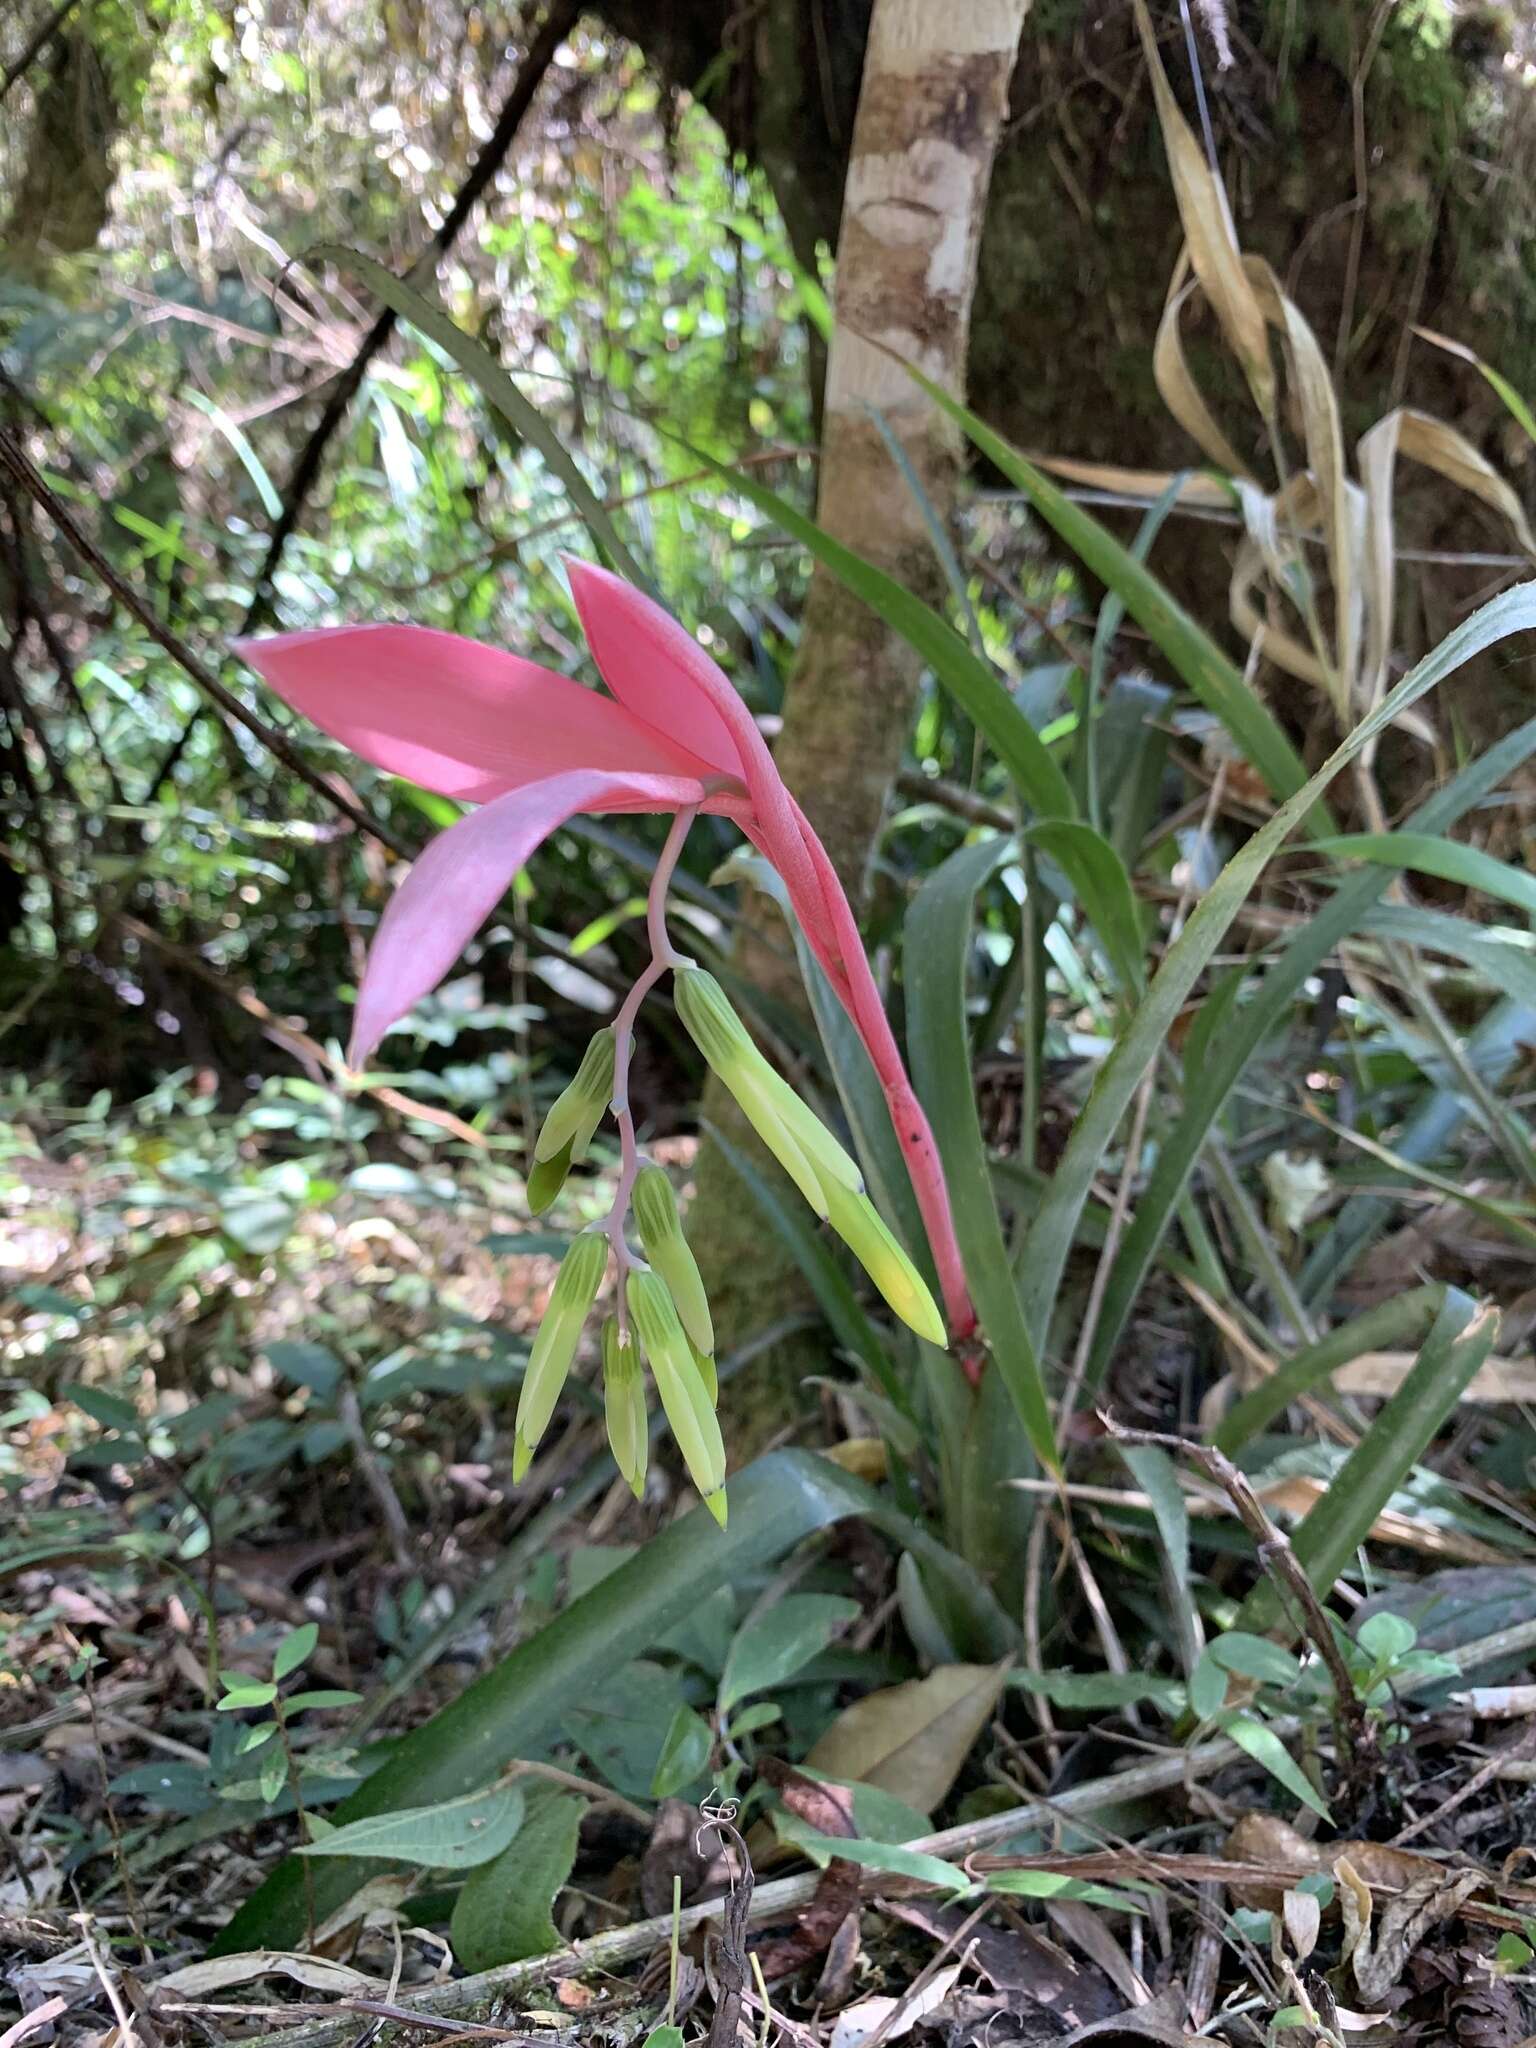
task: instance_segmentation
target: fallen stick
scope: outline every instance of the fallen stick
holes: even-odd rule
[[[905,1848],[945,1858],[971,1853],[1030,1828],[1085,1814],[1129,1798],[1169,1791],[1246,1758],[1246,1751],[1223,1737],[1069,1789],[1051,1800],[1034,1802],[904,1844]],[[669,1942],[674,1922],[670,1913],[608,1932],[548,1955],[432,1986],[398,2000],[402,2013],[452,2017],[514,1995],[558,1977],[582,1975],[634,1960]],[[787,1918],[811,1901],[823,1873],[815,1870],[756,1886],[749,1916],[754,1925]],[[338,2048],[355,2032],[356,2018],[344,2014],[266,2036],[270,2048]],[[681,1934],[721,1915],[725,1901],[715,1898],[683,1909],[678,1921]],[[1276,1720],[1270,1724],[1283,1737],[1296,1733],[1296,1722]],[[879,1889],[880,1875],[871,1872],[869,1889]]]

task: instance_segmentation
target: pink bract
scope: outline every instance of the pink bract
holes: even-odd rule
[[[932,1246],[953,1335],[967,1336],[975,1326],[935,1142],[903,1067],[849,904],[826,852],[784,783],[752,716],[722,671],[678,622],[648,597],[612,573],[567,557],[572,594],[609,698],[509,653],[436,630],[403,625],[368,625],[309,631],[238,643],[241,654],[290,705],[376,767],[479,807],[428,844],[383,914],[360,989],[349,1060],[361,1067],[390,1027],[440,981],[544,838],[575,814],[607,812],[674,812],[692,806],[730,817],[780,873],[812,950],[860,1034],[880,1079]]]

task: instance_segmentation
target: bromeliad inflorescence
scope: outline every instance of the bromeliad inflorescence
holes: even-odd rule
[[[359,991],[349,1061],[360,1068],[388,1030],[442,979],[539,843],[577,812],[666,811],[675,815],[648,894],[651,957],[609,1029],[598,1032],[538,1136],[527,1182],[531,1209],[548,1208],[611,1107],[621,1135],[621,1170],[608,1220],[581,1232],[567,1252],[529,1359],[517,1413],[513,1477],[521,1477],[549,1421],[611,1261],[616,1268],[615,1312],[602,1328],[607,1433],[620,1471],[638,1492],[644,1481],[648,1435],[642,1359],[649,1364],[669,1424],[702,1497],[723,1522],[725,1459],[715,1408],[714,1336],[707,1299],[665,1173],[641,1157],[628,1100],[634,1023],[646,995],[671,973],[678,1013],[704,1056],[814,1210],[848,1243],[894,1311],[930,1342],[945,1342],[945,1324],[922,1278],[867,1199],[855,1162],[759,1052],[715,979],[673,948],[665,920],[666,894],[691,822],[702,812],[729,817],[779,871],[810,948],[859,1032],[883,1088],[930,1240],[953,1335],[966,1337],[975,1325],[933,1137],[907,1079],[844,892],[819,840],[783,782],[746,707],[704,650],[652,600],[608,572],[569,559],[572,592],[609,698],[504,652],[433,630],[406,626],[341,627],[241,643],[246,658],[289,703],[378,767],[479,807],[429,843],[384,912]],[[632,1216],[644,1256],[627,1240]]]

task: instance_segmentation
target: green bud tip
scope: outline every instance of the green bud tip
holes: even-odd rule
[[[949,1339],[943,1318],[924,1280],[866,1196],[855,1194],[835,1183],[827,1183],[828,1217],[834,1230],[850,1248],[892,1310],[919,1335],[942,1349]]]
[[[512,1479],[514,1484],[520,1484],[526,1475],[533,1459],[533,1446],[527,1443],[520,1430],[514,1436],[512,1464]]]
[[[723,1530],[727,1523],[727,1498],[723,1488],[703,1497],[703,1503]]]

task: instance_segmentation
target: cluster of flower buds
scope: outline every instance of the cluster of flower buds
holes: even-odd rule
[[[610,1315],[602,1330],[602,1357],[607,1434],[618,1469],[638,1497],[644,1492],[649,1432],[642,1362],[649,1363],[670,1428],[701,1497],[723,1527],[726,1516],[724,1447],[715,1408],[718,1384],[712,1352],[713,1336],[697,1268],[681,1230],[670,1186],[660,1168],[646,1167],[639,1179],[647,1185],[636,1202],[643,1238],[657,1265],[631,1261],[621,1278],[625,1320]],[[549,1422],[607,1268],[611,1243],[605,1229],[593,1225],[578,1235],[564,1257],[526,1368],[516,1416],[512,1478],[521,1481]]]
[[[549,1423],[614,1250],[620,1253],[618,1313],[607,1318],[602,1335],[604,1397],[608,1439],[620,1472],[639,1497],[644,1487],[649,1435],[643,1366],[649,1364],[669,1426],[700,1495],[720,1524],[725,1524],[725,1453],[716,1411],[718,1390],[713,1322],[699,1269],[682,1228],[671,1183],[663,1169],[646,1163],[621,1179],[615,1218],[580,1232],[567,1251],[530,1354],[516,1414],[513,1479],[521,1480]],[[704,1056],[811,1206],[850,1247],[894,1312],[930,1342],[945,1343],[944,1322],[926,1284],[868,1200],[856,1163],[759,1052],[713,976],[688,964],[675,969],[675,1007]],[[571,1166],[581,1160],[608,1106],[615,1079],[615,1034],[605,1029],[594,1036],[572,1081],[553,1105],[536,1140],[528,1204],[538,1214],[555,1199]],[[638,1260],[621,1238],[626,1214],[633,1214],[644,1253]]]

